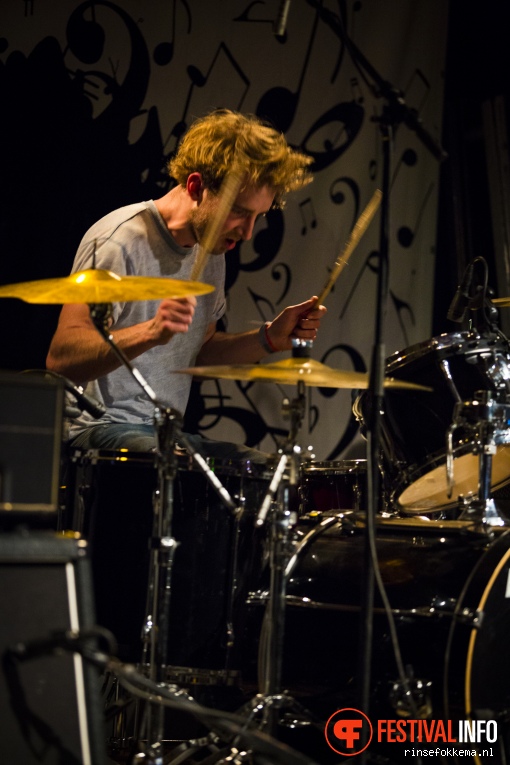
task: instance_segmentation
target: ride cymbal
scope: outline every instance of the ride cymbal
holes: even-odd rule
[[[80,271],[66,277],[40,280],[0,286],[0,298],[5,297],[18,298],[29,303],[52,304],[85,303],[107,303],[170,298],[176,299],[193,295],[197,296],[212,292],[215,288],[210,285],[198,282],[177,280],[163,277],[121,276],[105,269],[89,269]]]
[[[353,389],[367,389],[369,380],[367,373],[338,370],[329,367],[315,360],[296,358],[292,357],[275,363],[248,365],[207,366],[182,369],[178,373],[189,374],[198,377],[250,381],[272,382],[282,384],[296,384],[301,381],[308,386]],[[398,388],[431,391],[431,388],[417,384],[392,378],[385,378],[384,383],[384,388]]]

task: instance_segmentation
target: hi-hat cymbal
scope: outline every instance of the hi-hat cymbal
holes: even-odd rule
[[[18,298],[29,303],[52,304],[85,303],[106,303],[169,298],[180,298],[189,296],[206,294],[214,290],[213,286],[198,282],[177,280],[163,277],[121,276],[107,270],[99,269],[89,269],[80,271],[66,277],[40,280],[0,286],[0,298],[5,297]]]
[[[197,377],[225,379],[234,380],[271,382],[282,384],[296,384],[301,381],[308,386],[350,389],[364,389],[368,388],[369,379],[367,374],[358,372],[337,370],[312,359],[295,358],[293,357],[279,362],[253,365],[209,366],[190,368],[179,370],[180,373],[190,374]],[[417,384],[392,378],[385,378],[384,383],[384,388],[398,388],[431,391],[431,388]]]

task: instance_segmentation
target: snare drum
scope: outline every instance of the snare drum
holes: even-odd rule
[[[252,519],[263,500],[270,479],[257,465],[215,461],[214,472],[231,496],[245,511],[238,522],[224,506],[202,472],[195,468],[189,457],[179,457],[177,473],[173,488],[174,499],[172,533],[178,544],[173,565],[171,587],[169,661],[171,665],[212,669],[224,669],[226,660],[226,628],[229,597],[234,596],[237,604],[243,602],[252,568],[260,557]],[[119,642],[119,656],[123,661],[140,662],[142,654],[141,634],[148,611],[146,606],[149,565],[149,541],[153,534],[153,493],[158,488],[154,453],[91,450],[83,452],[75,452],[72,459],[74,467],[74,528],[82,532],[89,542],[95,586],[95,598],[98,624],[111,630]],[[238,559],[232,563],[234,553]]]
[[[313,461],[302,465],[300,473],[300,514],[304,515],[311,512],[337,510],[365,510],[367,506],[367,473],[366,460],[345,460],[336,462],[330,461]]]
[[[477,391],[499,391],[509,370],[508,341],[494,335],[483,337],[469,331],[442,335],[394,354],[387,361],[385,375],[431,387],[433,392],[390,389],[385,390],[381,429],[383,472],[387,481],[387,490],[391,506],[405,514],[422,514],[456,506],[460,496],[476,495],[478,490],[479,459],[475,453],[471,429],[457,430],[453,453],[454,484],[453,493],[449,497],[446,469],[447,432],[453,421],[455,404],[471,401]],[[493,458],[491,486],[493,490],[506,486],[510,481],[510,447],[508,443],[500,443]],[[356,405],[357,414],[365,421],[369,400],[369,393],[362,393]]]

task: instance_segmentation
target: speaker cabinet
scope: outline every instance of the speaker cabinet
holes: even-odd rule
[[[0,652],[2,660],[0,671],[0,763],[16,765],[103,765],[106,761],[106,740],[102,719],[99,672],[78,654],[64,651],[57,654],[48,652],[20,661],[11,657],[8,649],[20,642],[25,644],[50,638],[54,632],[85,629],[94,625],[94,612],[90,569],[85,542],[56,536],[50,532],[40,531],[29,533],[15,532],[0,534]]]
[[[54,513],[58,510],[58,492],[64,404],[64,389],[62,381],[39,374],[18,374],[0,371],[0,511],[11,511],[15,513],[39,512]]]

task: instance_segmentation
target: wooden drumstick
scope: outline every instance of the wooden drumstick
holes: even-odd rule
[[[199,244],[197,257],[193,266],[190,278],[193,281],[197,281],[201,275],[208,261],[211,249],[214,245],[229,213],[241,186],[244,175],[240,166],[237,163],[225,177],[221,186],[218,196],[218,207],[216,213],[211,219],[206,229],[203,240]]]
[[[349,237],[342,251],[337,259],[330,275],[315,305],[316,306],[321,305],[331,290],[347,262],[350,256],[358,244],[369,225],[379,206],[382,198],[382,193],[378,188],[374,193],[371,199],[355,224]]]

